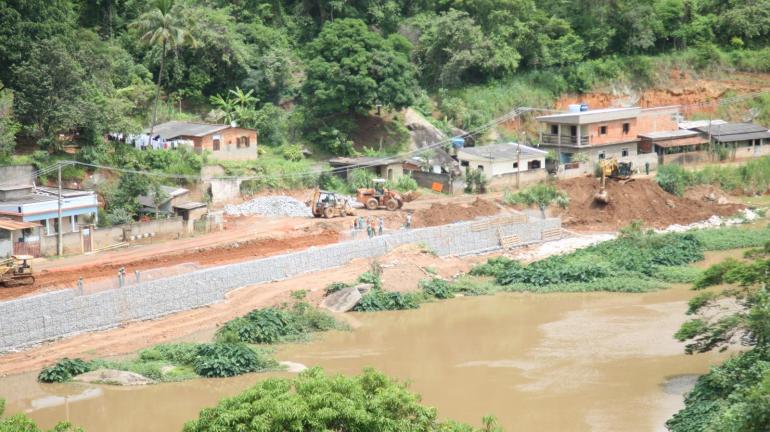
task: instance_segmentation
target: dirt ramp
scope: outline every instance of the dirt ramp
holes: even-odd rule
[[[494,215],[500,212],[500,208],[495,204],[489,201],[479,198],[469,204],[441,203],[434,203],[428,208],[417,211],[414,216],[414,227],[428,227],[448,224],[461,221],[473,220],[477,217]]]
[[[597,204],[594,200],[594,196],[600,189],[600,181],[592,177],[582,177],[559,182],[559,188],[566,191],[570,198],[570,205],[561,215],[565,226],[595,230],[616,229],[627,225],[635,219],[642,219],[648,227],[661,228],[674,224],[685,224],[707,219],[713,215],[726,216],[732,215],[744,208],[743,205],[729,203],[725,204],[703,200],[697,200],[685,197],[678,197],[664,191],[655,181],[648,179],[639,179],[623,184],[614,180],[607,180],[607,189],[611,202],[606,205]]]

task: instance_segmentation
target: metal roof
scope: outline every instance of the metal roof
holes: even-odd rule
[[[396,157],[336,157],[329,160],[330,165],[335,166],[348,166],[352,165],[373,166],[383,166],[402,162],[402,160]]]
[[[638,107],[632,107],[630,108],[612,108],[592,110],[577,112],[568,112],[537,117],[537,120],[542,122],[577,125],[598,123],[637,117],[642,110]]]
[[[198,208],[206,207],[205,203],[193,201],[189,201],[189,202],[180,203],[173,206],[174,208],[186,210],[190,210]]]
[[[715,126],[712,124],[710,131],[708,126],[695,129],[706,134],[710,134],[712,138],[719,142],[728,142],[761,139],[770,139],[770,132],[767,127],[749,123],[726,123],[726,124]]]
[[[178,121],[171,121],[156,125],[153,129],[153,135],[160,135],[162,139],[167,140],[173,139],[182,136],[203,137],[231,127],[230,125],[222,124],[214,124],[198,123]],[[149,133],[151,129],[147,128],[144,132]]]
[[[39,223],[19,221],[14,220],[10,219],[0,218],[0,229],[11,231],[19,230],[23,229],[39,227],[40,225]]]
[[[712,128],[715,126],[726,124],[727,122],[723,120],[719,119],[715,119],[710,121],[708,120],[684,121],[678,123],[678,127],[681,129],[697,129],[701,127],[708,127],[709,123],[711,124]]]
[[[62,188],[62,197],[73,197],[89,195],[93,195],[95,191],[86,190],[72,189]],[[58,188],[43,186],[38,186],[36,191],[52,196],[56,196],[58,199]]]
[[[638,135],[640,137],[646,139],[655,140],[672,139],[690,137],[698,135],[698,132],[684,129],[679,129],[681,130],[652,132]]]
[[[176,197],[183,195],[189,192],[189,190],[184,188],[164,186],[162,184],[159,188],[167,197],[158,205],[161,205]],[[155,207],[155,190],[150,190],[147,194],[142,196],[138,197],[138,202],[142,205],[148,207]]]
[[[470,147],[458,149],[458,158],[461,158],[460,153],[464,153],[477,158],[503,160],[514,160],[518,157],[540,157],[545,156],[548,152],[516,143],[503,143],[477,147]],[[520,149],[521,154],[517,154]]]

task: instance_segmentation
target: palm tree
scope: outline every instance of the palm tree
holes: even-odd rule
[[[218,94],[210,97],[210,102],[223,112],[225,123],[231,123],[235,118],[235,114],[236,110],[235,101],[232,99],[226,98]],[[218,117],[217,120],[218,120],[222,117]]]
[[[254,90],[252,89],[245,93],[239,86],[234,90],[229,90],[229,93],[233,95],[233,101],[240,105],[241,108],[245,108],[249,106],[258,103],[259,99],[253,96]]]
[[[165,54],[172,48],[175,52],[179,45],[188,44],[195,46],[195,39],[179,26],[179,19],[172,12],[175,0],[156,0],[153,9],[144,13],[134,22],[129,26],[142,32],[141,42],[150,46],[160,46],[161,50],[160,65],[156,90],[156,95],[150,132],[150,136],[152,137],[157,118],[157,110],[164,68]]]

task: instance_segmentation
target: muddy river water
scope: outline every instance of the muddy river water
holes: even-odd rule
[[[479,425],[482,415],[494,414],[506,431],[661,431],[665,420],[682,406],[682,393],[689,389],[696,376],[726,358],[727,354],[684,355],[683,346],[671,337],[685,317],[686,302],[693,294],[685,286],[678,286],[668,290],[644,294],[502,294],[494,296],[461,298],[427,305],[415,311],[351,314],[355,331],[328,333],[309,343],[283,346],[276,351],[277,359],[324,367],[329,371],[354,375],[369,365],[410,383],[411,389],[422,394],[424,403],[437,407],[441,416]],[[46,428],[65,418],[88,431],[179,431],[185,421],[196,417],[200,409],[214,404],[222,398],[238,393],[270,375],[291,375],[285,372],[278,374],[255,374],[228,379],[199,380],[134,388],[81,384],[40,385],[32,373],[0,379],[0,397],[7,398],[8,412],[25,412]]]

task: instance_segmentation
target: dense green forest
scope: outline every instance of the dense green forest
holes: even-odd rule
[[[354,152],[351,140],[358,119],[380,105],[388,111],[413,106],[424,112],[438,111],[459,126],[469,127],[486,119],[461,96],[469,87],[494,84],[511,93],[530,86],[551,95],[570,90],[587,90],[597,81],[625,74],[641,84],[649,77],[650,57],[682,50],[702,66],[725,61],[747,70],[769,70],[770,0],[469,0],[314,0],[5,0],[0,5],[0,156],[7,161],[16,146],[56,152],[67,139],[81,144],[80,159],[92,162],[109,151],[101,138],[106,131],[135,132],[151,125],[158,99],[157,122],[176,117],[214,121],[234,120],[259,130],[261,143],[274,146],[302,142],[338,155]]]

